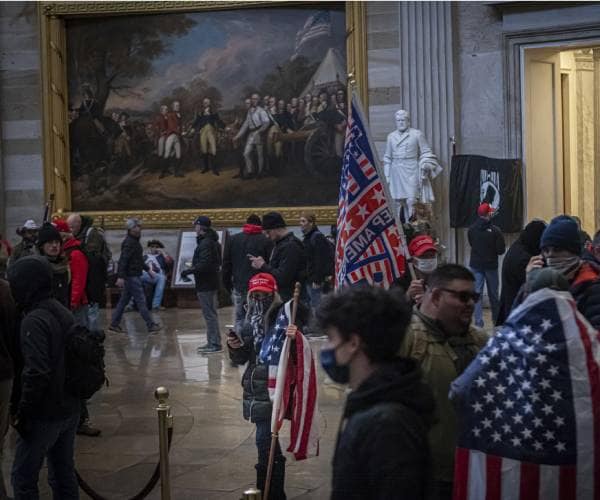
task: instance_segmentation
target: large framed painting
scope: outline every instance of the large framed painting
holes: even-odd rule
[[[218,225],[240,225],[248,214],[277,209],[293,220],[304,209],[315,211],[324,224],[335,220],[346,121],[349,78],[366,97],[364,10],[363,2],[333,3],[229,2],[69,2],[41,4],[44,89],[44,122],[46,190],[55,194],[57,208],[100,216],[107,226],[121,225],[125,216],[140,215],[147,226],[187,226],[199,211],[209,214]]]

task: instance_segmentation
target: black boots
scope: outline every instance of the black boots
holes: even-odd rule
[[[209,161],[209,156],[208,154],[204,154],[203,157],[204,166],[200,173],[204,174],[206,173],[210,170]]]
[[[174,161],[174,176],[177,177],[184,177],[184,175],[181,171],[181,160],[180,158],[176,158]]]
[[[205,154],[203,155],[204,163],[204,167],[201,172],[203,174],[208,172],[212,169],[213,174],[219,176],[220,174],[216,165],[215,158],[213,155],[209,154]]]
[[[169,159],[163,158],[159,158],[159,163],[161,167],[161,172],[159,176],[161,179],[169,175],[170,175],[169,166]]]

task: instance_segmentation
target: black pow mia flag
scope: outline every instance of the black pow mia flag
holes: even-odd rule
[[[456,155],[452,157],[449,194],[450,204],[450,226],[456,228],[469,226],[477,219],[477,207],[484,202],[489,203],[496,211],[492,221],[497,226],[505,233],[520,232],[523,226],[523,206],[522,161],[517,159],[498,159],[475,155]]]

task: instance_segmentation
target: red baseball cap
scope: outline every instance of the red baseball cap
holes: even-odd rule
[[[70,233],[71,231],[66,221],[62,219],[57,219],[53,221],[53,224],[59,232],[64,233]]]
[[[480,216],[484,217],[491,214],[495,212],[494,208],[488,203],[485,202],[480,204],[477,210],[478,217],[479,216]]]
[[[249,280],[248,287],[249,292],[259,291],[268,293],[272,293],[278,290],[276,280],[271,274],[267,273],[258,273]]]
[[[412,239],[409,244],[408,247],[410,255],[418,257],[422,255],[427,251],[432,250],[437,251],[434,240],[428,235],[420,235]]]

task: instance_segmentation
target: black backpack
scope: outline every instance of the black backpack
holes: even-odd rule
[[[67,333],[65,343],[65,389],[73,396],[79,399],[88,399],[100,389],[106,382],[104,357],[105,351],[103,343],[105,336],[103,331],[91,331],[87,328],[77,324],[73,324]]]
[[[100,389],[106,381],[104,357],[105,351],[103,343],[105,336],[103,331],[91,331],[86,327],[73,323],[69,328],[64,338],[65,360],[65,389],[69,394],[78,399],[88,399]],[[56,313],[52,310],[52,306],[48,304],[40,304],[42,309],[51,314],[62,327],[63,323]]]

